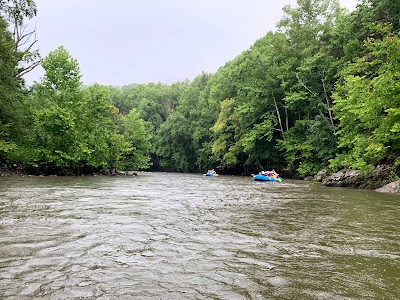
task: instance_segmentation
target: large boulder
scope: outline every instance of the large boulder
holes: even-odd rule
[[[364,188],[362,189],[376,189],[381,187],[389,183],[391,175],[396,171],[394,165],[378,165],[373,171],[372,173],[368,174],[362,173],[362,172],[350,169],[348,170],[342,170],[329,176],[322,180],[322,184],[326,186],[339,187]]]
[[[399,194],[400,196],[400,180],[399,180],[392,182],[380,188],[376,189],[375,190],[375,191],[384,193]]]
[[[328,177],[330,173],[328,169],[324,169],[320,171],[314,176],[313,180],[318,182],[322,182],[324,179]]]
[[[355,170],[349,169],[351,170],[341,170],[329,176],[322,180],[322,184],[326,186],[337,187],[359,187],[359,186],[363,179],[363,177],[361,173]]]
[[[396,170],[395,166],[393,165],[384,164],[376,166],[371,175],[365,176],[364,181],[361,183],[360,188],[375,189],[379,188],[384,186],[392,181],[390,178],[392,174],[395,174]]]

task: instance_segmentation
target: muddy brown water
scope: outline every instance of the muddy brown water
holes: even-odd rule
[[[251,177],[222,176],[208,177],[196,174],[152,173],[139,173],[138,177],[18,177],[0,178],[0,299],[260,299],[400,299],[400,197],[362,190],[313,186],[309,182],[285,180],[281,183],[253,181]]]

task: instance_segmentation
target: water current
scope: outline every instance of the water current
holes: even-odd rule
[[[0,177],[0,299],[233,299],[400,299],[400,196],[383,194],[372,191],[314,186],[310,182],[285,180],[281,183],[253,181],[251,177],[220,176],[208,177],[197,174],[153,173],[144,172],[135,177],[88,176],[84,177]]]

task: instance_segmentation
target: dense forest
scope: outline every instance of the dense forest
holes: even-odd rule
[[[400,162],[400,0],[362,0],[352,13],[339,6],[338,0],[298,0],[296,6],[284,6],[284,17],[277,23],[277,32],[269,32],[241,54],[218,69],[214,74],[201,73],[192,81],[177,82],[170,85],[160,83],[136,84],[120,87],[82,84],[79,64],[62,45],[43,58],[34,49],[33,32],[29,32],[24,24],[39,13],[33,0],[0,0],[0,164],[21,166],[31,172],[45,174],[77,174],[92,173],[104,168],[185,172],[200,172],[212,168],[223,174],[249,174],[264,169],[274,168],[287,176],[311,176],[322,170],[356,169],[368,173],[381,163],[397,166]],[[39,64],[44,68],[45,74],[41,80],[28,87],[22,76]]]

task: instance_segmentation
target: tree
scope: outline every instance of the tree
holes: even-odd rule
[[[160,165],[165,170],[172,171],[189,172],[195,164],[195,159],[193,156],[192,139],[190,126],[190,122],[183,114],[178,111],[175,111],[171,113],[166,122],[163,123],[157,131],[156,153],[160,156]]]
[[[242,150],[241,145],[236,142],[238,139],[237,135],[239,126],[239,120],[238,115],[235,111],[235,99],[227,99],[221,102],[221,108],[219,116],[215,124],[211,129],[215,135],[214,140],[212,147],[212,152],[218,161],[220,161],[223,167],[232,167],[238,163],[238,155]]]
[[[43,62],[43,66],[45,73],[41,83],[35,83],[33,87],[33,98],[35,110],[33,113],[31,142],[34,147],[31,151],[33,154],[30,162],[45,167],[67,169],[73,169],[77,167],[82,157],[82,147],[83,142],[79,130],[80,114],[82,113],[84,105],[84,98],[81,86],[78,62],[70,56],[68,52],[62,46],[57,49],[49,53]]]
[[[400,102],[398,96],[400,92],[400,75],[398,71],[400,67],[400,62],[398,51],[400,44],[400,35],[392,33],[392,27],[377,25],[375,29],[376,33],[366,40],[364,44],[367,54],[360,57],[352,64],[343,70],[342,79],[338,85],[337,91],[333,96],[335,100],[334,108],[340,123],[340,128],[338,132],[340,153],[331,162],[331,167],[336,170],[341,167],[359,169],[366,172],[371,171],[375,165],[384,160],[394,160],[396,164],[400,164],[399,156],[400,146]]]
[[[133,110],[126,116],[120,115],[117,108],[113,104],[111,99],[110,88],[97,84],[82,89],[81,77],[78,63],[62,46],[48,54],[42,63],[46,72],[41,82],[34,85],[31,105],[33,112],[29,137],[30,150],[25,153],[26,162],[35,166],[47,172],[74,173],[86,172],[106,167],[113,168],[123,168],[127,167],[144,168],[148,166],[148,151],[150,147],[148,134],[137,112]]]
[[[129,150],[124,159],[124,163],[126,168],[140,169],[144,169],[150,166],[149,157],[151,147],[150,140],[151,135],[146,128],[144,121],[140,117],[138,112],[133,108],[126,116],[122,116],[122,125],[123,135],[125,140],[129,145]]]
[[[79,120],[77,124],[78,128],[80,142],[81,160],[81,165],[93,168],[116,166],[111,162],[119,160],[112,157],[110,153],[110,147],[115,148],[114,152],[122,152],[126,150],[119,149],[116,145],[111,145],[113,137],[117,132],[117,124],[120,123],[119,118],[118,109],[112,103],[110,92],[109,88],[98,84],[93,84],[83,91],[83,101],[79,117]]]
[[[362,0],[362,6],[371,11],[370,15],[372,18],[371,22],[378,22],[384,24],[388,24],[386,23],[392,24],[392,28],[397,31],[400,29],[400,2],[391,0]]]
[[[336,150],[336,139],[332,139],[334,129],[327,117],[323,115],[318,115],[312,120],[305,119],[297,121],[295,124],[286,134],[285,140],[279,140],[278,145],[284,155],[287,165],[287,170],[290,172],[296,172],[303,176],[311,174],[316,174],[322,167],[326,167],[328,164],[330,159],[333,158]]]
[[[25,19],[31,19],[36,16],[37,12],[36,3],[32,0],[0,0],[0,15],[2,14],[13,27],[13,31],[14,45],[13,52],[15,63],[19,66],[17,70],[16,76],[20,78],[27,73],[31,71],[40,64],[41,60],[40,54],[38,50],[32,50],[37,41],[36,36],[36,29],[29,29],[29,24],[25,24]]]
[[[14,44],[10,32],[7,31],[7,23],[0,15],[0,161],[4,160],[12,150],[15,150],[17,146],[12,136],[17,133],[21,126],[22,113],[20,109],[23,96],[22,90],[20,85],[20,81],[16,78],[16,66],[13,57],[13,50]]]
[[[339,39],[332,39],[332,33],[337,21],[343,19],[345,12],[339,5],[337,0],[298,0],[298,7],[294,8],[287,6],[283,7],[286,15],[278,24],[281,31],[286,34],[290,44],[291,51],[287,53],[288,64],[285,72],[280,75],[285,89],[285,101],[288,111],[292,115],[290,127],[286,133],[285,138],[279,144],[288,163],[288,170],[295,171],[299,166],[295,161],[301,162],[302,166],[301,171],[302,175],[313,174],[323,167],[332,156],[332,143],[335,139],[334,133],[336,129],[332,107],[332,95],[338,72],[344,63],[340,60],[342,52],[338,52],[339,45],[332,45]],[[319,128],[321,133],[330,134],[330,138],[321,137],[318,148],[309,143],[314,140],[315,128]],[[321,157],[321,153],[331,154],[327,157]]]

